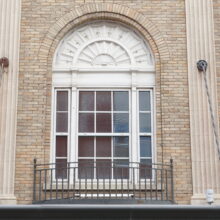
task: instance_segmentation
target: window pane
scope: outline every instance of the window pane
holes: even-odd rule
[[[150,96],[150,92],[148,91],[142,91],[140,92],[139,93],[139,110],[142,111],[150,111],[151,109]]]
[[[129,177],[129,161],[127,160],[114,160],[114,170],[113,168],[114,179],[128,179]]]
[[[97,92],[96,95],[96,110],[99,111],[111,111],[111,92]]]
[[[144,132],[148,133],[151,132],[151,114],[149,113],[140,113],[140,120],[139,118],[140,122],[140,132]]]
[[[80,159],[78,165],[79,166],[78,169],[78,175],[79,179],[89,179],[94,178],[94,160],[90,159]]]
[[[129,137],[114,137],[113,149],[114,153],[114,157],[129,157]]]
[[[114,92],[113,101],[114,111],[128,111],[129,109],[129,103],[128,92],[122,91],[116,91],[118,92]]]
[[[94,114],[92,113],[79,113],[79,132],[94,132]]]
[[[56,178],[60,179],[64,178],[63,179],[67,178],[67,159],[56,159]]]
[[[67,132],[68,130],[68,113],[63,113],[64,112],[60,113],[57,113],[56,116],[57,117],[56,120],[56,132]]]
[[[96,132],[102,133],[107,132],[111,132],[111,114],[109,113],[100,113],[96,114]]]
[[[94,137],[79,137],[78,142],[78,153],[79,157],[93,157],[94,155]]]
[[[56,136],[56,157],[67,157],[67,136]]]
[[[141,159],[140,164],[140,178],[152,178],[152,160],[150,159]]]
[[[151,137],[147,137],[141,136],[140,139],[140,157],[150,157],[152,156],[151,149]]]
[[[129,114],[127,113],[115,113],[114,116],[114,132],[119,132],[120,134],[120,132],[124,133],[125,132],[129,132]]]
[[[111,157],[111,137],[96,137],[96,156],[99,157]]]
[[[68,111],[68,91],[57,91],[57,111]]]
[[[106,160],[100,159],[96,161],[96,178],[99,179],[111,179],[111,160]]]
[[[83,91],[79,92],[79,111],[94,111],[94,92],[88,91]]]

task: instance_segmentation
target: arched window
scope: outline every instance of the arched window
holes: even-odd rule
[[[155,132],[154,85],[155,87],[155,72],[154,59],[151,51],[148,45],[138,33],[124,25],[108,21],[96,21],[77,28],[71,31],[60,43],[56,51],[53,64],[53,160],[57,162],[77,162],[80,168],[89,163],[96,164],[96,168],[104,164],[118,163],[124,166],[132,162],[140,162],[144,164],[149,164],[154,160]],[[117,172],[113,170],[109,171],[104,170],[97,174],[95,169],[89,174],[90,178],[110,176],[113,178],[117,176]],[[82,170],[80,174],[82,179],[85,174]]]

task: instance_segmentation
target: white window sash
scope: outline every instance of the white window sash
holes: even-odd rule
[[[54,88],[54,113],[53,128],[54,132],[53,139],[53,158],[52,162],[56,162],[56,154],[55,156],[56,148],[56,141],[55,143],[56,136],[67,136],[68,142],[67,147],[67,161],[72,162],[76,162],[80,159],[94,159],[94,157],[78,157],[78,136],[107,136],[111,137],[116,136],[129,136],[129,158],[125,157],[114,157],[114,159],[127,159],[131,162],[140,162],[140,136],[151,136],[151,150],[152,154],[151,157],[145,157],[141,159],[152,159],[152,162],[155,162],[154,157],[155,159],[154,138],[155,138],[154,131],[154,102],[153,95],[154,93],[152,88],[136,88],[131,90],[125,89],[107,89],[109,88],[98,89],[90,88],[84,89],[72,87],[72,89],[66,88]],[[78,107],[79,91],[128,91],[130,95],[129,96],[129,133],[78,133],[78,116],[79,112]],[[56,132],[56,103],[57,97],[56,95],[58,91],[68,91],[68,132]],[[139,132],[139,112],[147,113],[151,113],[151,133],[143,133]],[[151,107],[151,111],[139,111],[139,91],[150,91]],[[113,160],[113,153],[112,151],[112,157],[98,157],[98,159],[109,159]],[[135,178],[137,181],[140,175],[136,171]],[[129,174],[131,178],[132,174],[130,169]],[[66,159],[65,157],[59,157],[59,159]],[[79,180],[77,181],[83,181],[83,179]],[[113,150],[113,146],[110,148]],[[109,112],[113,113],[114,111]],[[124,113],[128,113],[127,111]],[[95,179],[92,180],[95,181]]]

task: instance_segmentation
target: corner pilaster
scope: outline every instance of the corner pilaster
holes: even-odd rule
[[[16,131],[17,99],[18,83],[19,61],[20,28],[21,0],[0,0],[0,57],[7,57],[9,60],[9,67],[6,73],[4,73],[0,85],[0,204],[16,204],[16,198],[14,194],[15,161],[16,139]]]
[[[220,203],[220,187],[219,189],[220,182],[220,162],[218,158],[218,154],[214,139],[213,130],[211,125],[211,121],[207,97],[202,73],[198,72],[196,64],[198,60],[205,60],[209,63],[207,75],[215,117],[218,124],[217,84],[215,54],[214,33],[213,8],[213,4],[212,0],[185,0],[186,8],[187,45],[188,55],[188,69],[189,91],[190,115],[191,137],[192,169],[193,191],[193,195],[191,199],[191,204],[207,204],[205,194],[207,189],[213,189],[215,196],[215,204]]]

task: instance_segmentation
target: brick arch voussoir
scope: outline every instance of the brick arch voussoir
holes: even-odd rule
[[[103,18],[108,19],[106,18],[117,20],[128,24],[139,30],[138,31],[145,37],[145,39],[149,41],[151,39],[146,39],[146,35],[149,35],[152,40],[157,48],[159,55],[161,63],[165,63],[169,60],[170,54],[165,41],[162,35],[156,25],[148,19],[142,14],[131,8],[119,4],[103,3],[91,3],[76,7],[71,11],[62,17],[50,28],[45,37],[41,45],[39,52],[39,58],[49,58],[49,63],[51,63],[51,58],[49,55],[54,50],[52,45],[57,45],[59,40],[62,40],[58,37],[63,29],[67,29],[66,34],[69,28],[73,27],[73,23],[77,24],[84,21],[84,22],[88,21],[92,19],[95,20]],[[148,43],[152,46],[151,42]]]

